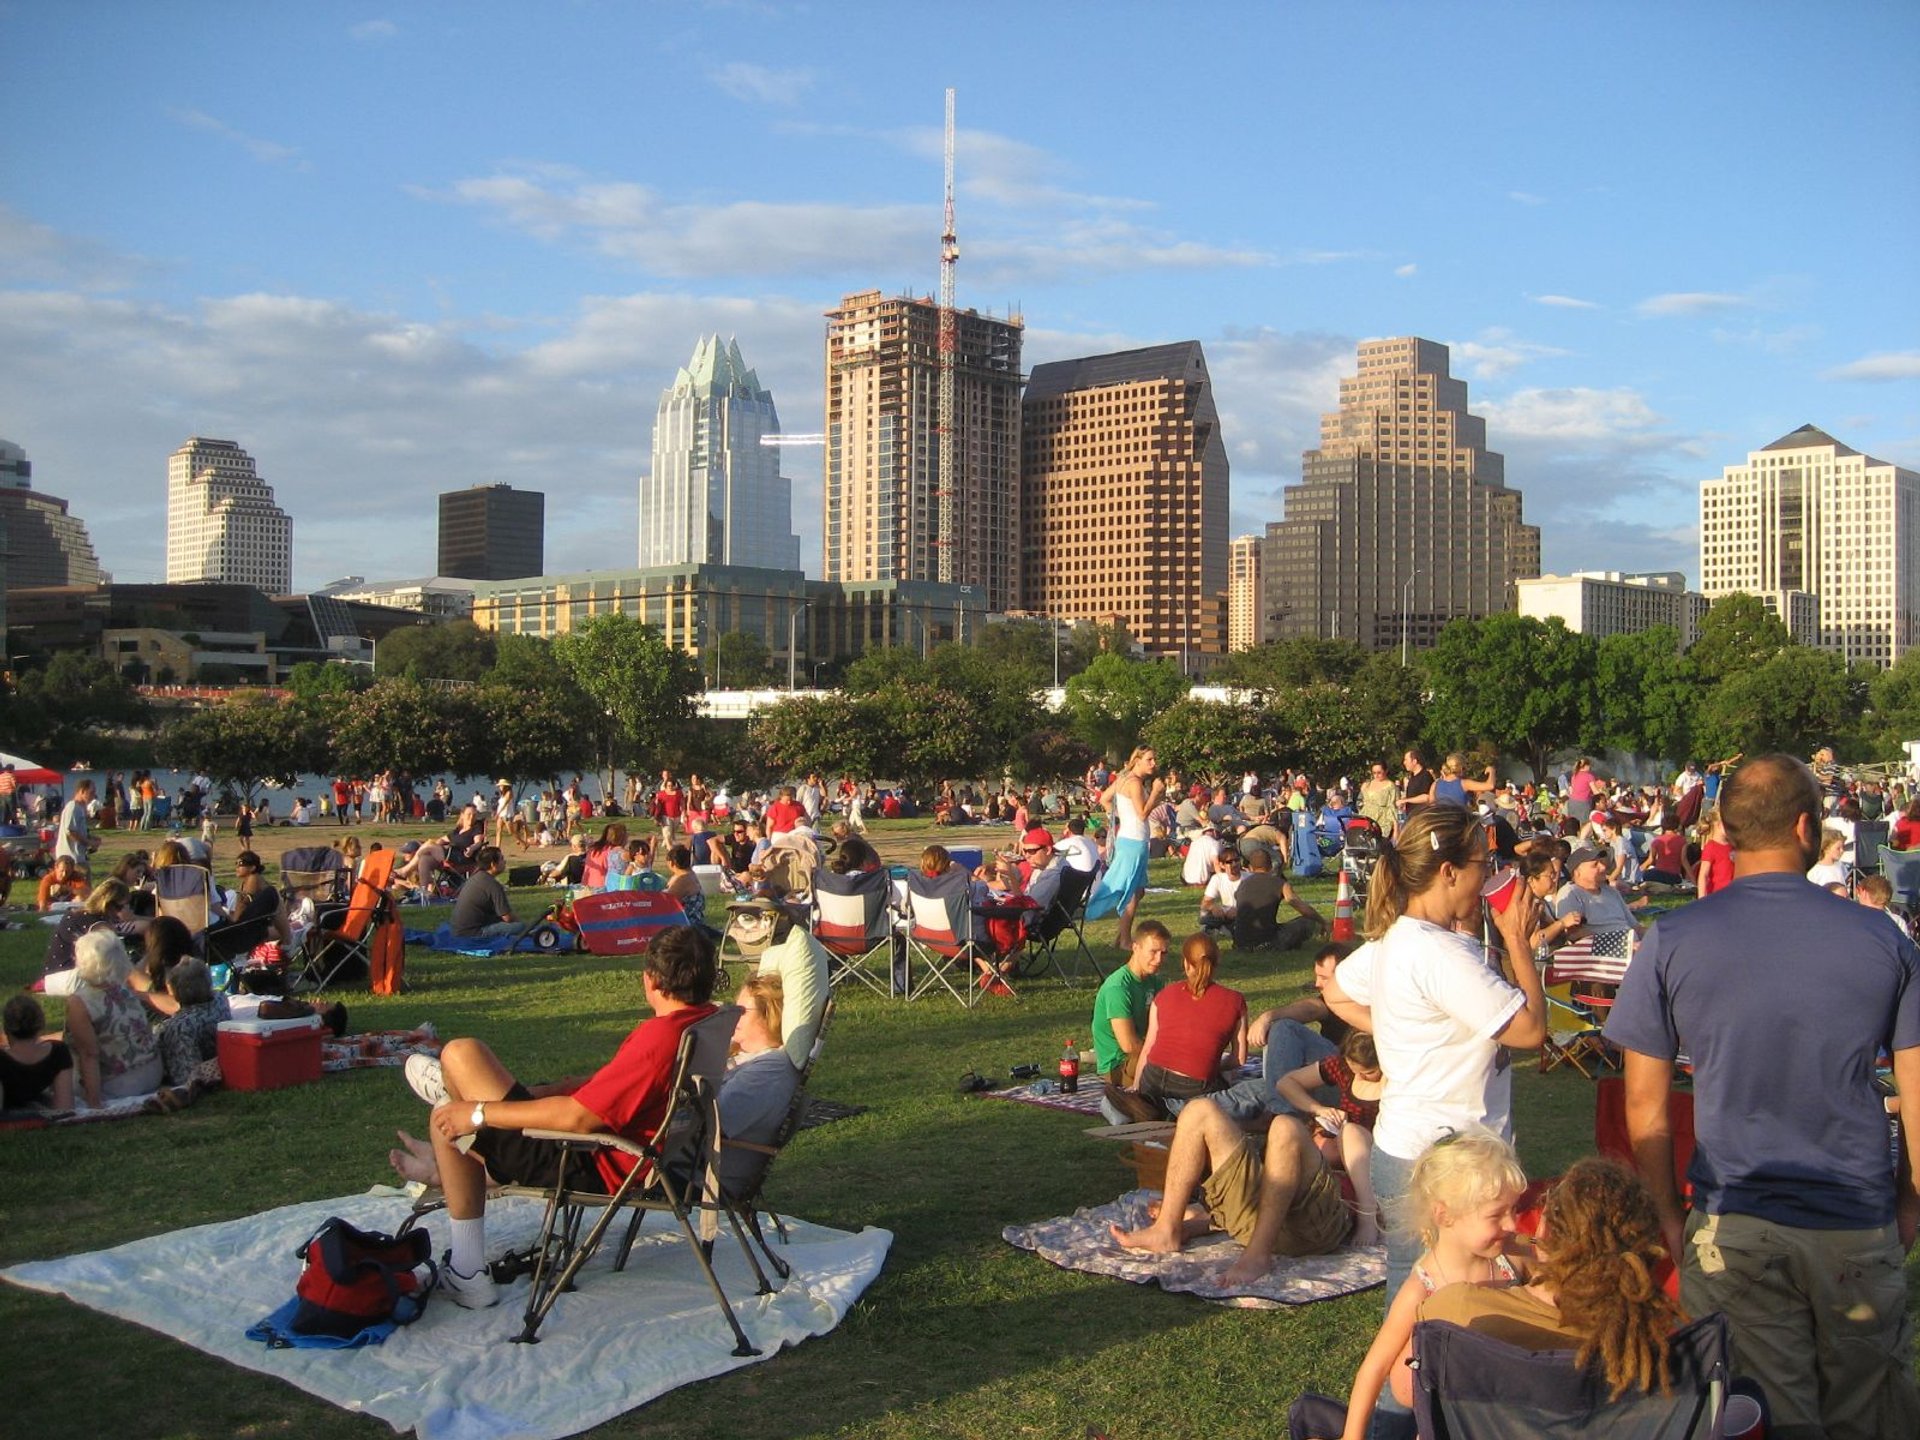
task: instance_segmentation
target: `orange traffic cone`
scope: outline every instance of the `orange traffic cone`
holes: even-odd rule
[[[1342,868],[1340,872],[1330,939],[1336,942],[1346,942],[1355,938],[1355,929],[1353,915],[1353,896],[1349,872]]]

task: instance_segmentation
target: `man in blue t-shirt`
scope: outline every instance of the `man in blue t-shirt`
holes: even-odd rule
[[[1890,1048],[1896,1081],[1911,1110],[1920,1096],[1920,949],[1872,913],[1806,881],[1821,835],[1822,795],[1806,764],[1773,754],[1747,763],[1726,779],[1719,808],[1735,853],[1735,880],[1723,890],[1659,919],[1627,972],[1605,1034],[1625,1051],[1628,1124],[1639,1172],[1646,1178],[1682,1274],[1682,1305],[1692,1316],[1723,1310],[1732,1324],[1736,1369],[1760,1381],[1769,1401],[1771,1435],[1856,1440],[1920,1433],[1904,1260],[1920,1221],[1920,1126],[1908,1125],[1899,1176],[1890,1162],[1888,1120],[1873,1081],[1878,1052]],[[1694,1063],[1696,1148],[1689,1170],[1693,1212],[1686,1218],[1675,1182],[1668,1105],[1674,1059],[1683,1049]]]

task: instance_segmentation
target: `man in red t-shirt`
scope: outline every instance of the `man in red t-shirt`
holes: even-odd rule
[[[696,926],[661,930],[645,953],[642,976],[645,998],[654,1015],[635,1027],[609,1062],[589,1077],[572,1077],[530,1088],[518,1082],[484,1042],[468,1038],[449,1041],[438,1062],[413,1056],[406,1067],[407,1082],[432,1106],[430,1145],[399,1131],[402,1147],[390,1152],[390,1161],[404,1179],[442,1186],[451,1223],[451,1248],[442,1267],[442,1291],[466,1309],[494,1305],[498,1297],[487,1267],[483,1224],[487,1183],[551,1185],[556,1177],[560,1148],[522,1133],[531,1128],[584,1133],[611,1132],[636,1141],[649,1140],[668,1110],[675,1062],[682,1034],[716,1010],[709,1000],[717,976],[712,942]],[[569,1187],[613,1192],[634,1162],[618,1151],[601,1151],[595,1173],[571,1177]]]
[[[772,838],[798,828],[806,819],[806,811],[797,803],[795,787],[785,786],[780,789],[777,797],[767,808],[764,818],[768,837]]]

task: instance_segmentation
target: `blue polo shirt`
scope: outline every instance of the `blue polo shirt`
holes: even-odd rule
[[[1920,949],[1877,914],[1790,873],[1739,878],[1725,889],[1660,917],[1627,972],[1604,1032],[1612,1043],[1663,1060],[1685,1051],[1694,1063],[1696,1149],[1689,1171],[1695,1207],[1712,1214],[1736,1213],[1806,1230],[1868,1229],[1892,1222],[1895,1199],[1887,1117],[1872,1082],[1879,1051],[1920,1046]]]

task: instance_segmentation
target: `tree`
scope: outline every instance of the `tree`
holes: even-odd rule
[[[1586,749],[1611,748],[1673,762],[1685,760],[1691,751],[1693,716],[1702,698],[1696,668],[1688,657],[1680,653],[1678,632],[1670,626],[1656,626],[1640,633],[1607,635],[1597,642],[1593,707],[1579,743]]]
[[[1713,755],[1783,751],[1804,755],[1833,738],[1848,722],[1851,695],[1845,663],[1835,654],[1790,644],[1756,667],[1727,675],[1704,699],[1699,720],[1702,749]]]
[[[978,775],[999,763],[999,758],[988,755],[986,732],[979,717],[947,691],[934,684],[905,684],[865,698],[858,704],[870,718],[876,752],[871,770],[887,778],[897,778],[916,788],[927,788],[946,778]]]
[[[1335,777],[1363,775],[1374,760],[1392,761],[1405,746],[1397,726],[1382,721],[1382,712],[1365,689],[1326,681],[1282,690],[1271,696],[1268,725],[1276,739],[1277,763],[1329,780]],[[1395,658],[1392,663],[1395,670],[1404,669]]]
[[[1176,769],[1184,776],[1223,784],[1250,767],[1264,771],[1274,768],[1279,746],[1267,707],[1261,701],[1245,704],[1219,703],[1188,696],[1174,702],[1149,720],[1141,734],[1141,743],[1152,746],[1163,769]]]
[[[1056,624],[1050,621],[1017,619],[985,625],[974,647],[1000,672],[1016,678],[1030,690],[1052,686],[1056,645]],[[1062,678],[1071,674],[1072,647],[1070,641],[1058,647]]]
[[[284,684],[297,700],[310,701],[356,693],[369,687],[373,682],[372,672],[365,667],[341,661],[304,661],[294,665],[284,678]]]
[[[1596,650],[1594,640],[1567,629],[1563,622],[1502,613],[1482,620],[1456,619],[1445,628],[1422,661],[1429,691],[1426,737],[1438,750],[1472,750],[1485,741],[1526,759],[1536,780],[1546,776],[1552,752],[1576,744],[1591,709]]]
[[[644,759],[680,745],[695,713],[695,698],[701,691],[700,670],[693,657],[669,645],[658,629],[621,614],[598,615],[583,626],[558,636],[553,642],[554,656],[588,698],[597,751],[610,790],[615,768],[640,769]]]
[[[448,690],[427,686],[410,679],[387,679],[341,701],[333,716],[330,752],[335,771],[368,775],[390,768],[414,775],[465,768],[471,758],[469,737],[477,733],[476,717],[468,704]]]
[[[1371,742],[1364,761],[1381,760],[1391,764],[1419,739],[1425,722],[1425,697],[1422,691],[1422,670],[1401,664],[1396,652],[1372,652],[1346,686],[1358,725]]]
[[[842,690],[855,697],[878,693],[900,684],[925,683],[931,675],[928,661],[920,656],[918,652],[902,646],[890,646],[871,649],[847,666],[843,675]]]
[[[1870,689],[1872,713],[1869,734],[1873,759],[1894,760],[1902,758],[1901,742],[1920,738],[1920,649],[1911,649],[1892,666],[1872,679]]]
[[[771,652],[762,637],[736,630],[719,636],[709,648],[705,660],[707,682],[716,688],[743,689],[759,688],[770,684],[774,677]]]
[[[1024,738],[1046,723],[1047,718],[1029,674],[1002,665],[980,648],[953,643],[935,647],[927,664],[933,683],[953,699],[949,705],[964,708],[980,728],[979,766],[972,772],[982,774],[1011,766]]]
[[[1116,652],[1101,653],[1065,686],[1065,711],[1078,735],[1112,760],[1121,760],[1134,747],[1147,722],[1187,693],[1189,682],[1170,662],[1131,660]]]
[[[326,754],[323,740],[307,727],[298,708],[265,694],[241,694],[220,705],[182,715],[165,725],[154,748],[161,763],[184,770],[203,772],[220,786],[238,790],[250,804],[262,781],[291,786],[301,774],[324,770]]]
[[[43,761],[80,754],[87,749],[99,728],[132,726],[147,720],[147,706],[127,680],[104,660],[75,651],[54,653],[44,666],[23,670],[16,679],[3,719],[5,738],[18,748],[44,750]]]
[[[467,723],[456,732],[464,742],[452,768],[471,774],[489,774],[520,781],[553,777],[592,763],[596,757],[584,706],[557,707],[548,694],[488,679],[475,688],[441,696],[441,703],[454,711],[449,720],[463,713]]]
[[[476,682],[495,664],[496,643],[493,633],[481,629],[470,620],[461,619],[440,623],[409,626],[394,630],[376,646],[377,673],[380,678],[405,677],[418,681],[433,680]]]
[[[1124,621],[1117,617],[1110,622],[1080,621],[1073,625],[1069,642],[1062,650],[1062,676],[1083,673],[1096,658],[1106,654],[1131,659],[1135,654],[1135,642]]]
[[[757,774],[772,779],[818,771],[824,775],[837,771],[865,776],[873,773],[876,762],[875,716],[860,701],[843,694],[820,696],[800,696],[757,710],[748,724],[747,761]]]
[[[1370,654],[1353,641],[1302,636],[1232,653],[1211,674],[1218,684],[1268,690],[1327,682],[1348,683],[1362,671]]]
[[[1097,758],[1097,752],[1077,736],[1057,726],[1048,726],[1029,733],[1021,738],[1010,763],[1015,777],[1024,782],[1063,780],[1078,780]]]
[[[1686,653],[1703,681],[1712,686],[1731,675],[1755,669],[1794,642],[1784,624],[1755,596],[1737,592],[1714,601],[1700,623],[1695,642]]]

